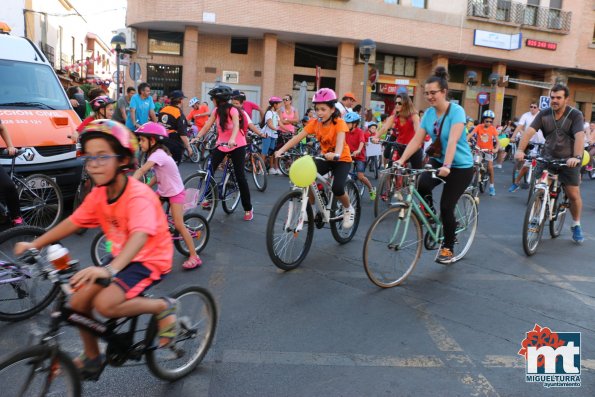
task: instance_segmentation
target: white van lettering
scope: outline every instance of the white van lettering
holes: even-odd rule
[[[0,110],[0,116],[16,116],[14,115],[23,116],[34,116],[34,112],[27,110],[15,110],[3,109],[5,110]]]

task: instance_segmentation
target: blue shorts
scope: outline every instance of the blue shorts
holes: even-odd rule
[[[262,151],[261,151],[263,155],[268,155],[273,153],[275,149],[276,145],[277,138],[267,137],[262,140]]]
[[[363,172],[361,173],[365,172],[366,166],[366,161],[356,160],[353,162],[355,163],[355,167],[356,173]]]
[[[161,274],[147,267],[142,262],[132,262],[114,276],[113,283],[121,288],[125,294],[126,299],[131,299],[138,296],[143,292],[161,281]],[[113,258],[110,254],[108,257],[104,258],[103,263],[105,265],[109,264]]]

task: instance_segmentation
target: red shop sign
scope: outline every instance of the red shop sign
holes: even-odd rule
[[[526,46],[529,47],[544,49],[554,51],[558,50],[557,49],[557,43],[531,39],[527,39],[526,42]]]
[[[396,95],[398,86],[394,84],[380,83],[378,84],[377,85],[377,89],[379,93],[384,94],[392,95]]]

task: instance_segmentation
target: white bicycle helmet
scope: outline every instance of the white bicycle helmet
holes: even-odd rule
[[[194,97],[189,100],[189,106],[191,107],[198,103],[199,101],[200,100],[196,97]]]
[[[482,117],[483,118],[490,118],[494,119],[495,117],[495,113],[491,110],[487,110],[483,112]]]

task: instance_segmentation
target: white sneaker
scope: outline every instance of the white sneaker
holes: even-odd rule
[[[495,164],[494,167],[500,169],[502,168],[502,165],[500,164]]]
[[[349,229],[353,227],[355,219],[355,210],[352,206],[348,207],[350,208],[344,209],[343,216],[342,227],[345,229]]]

